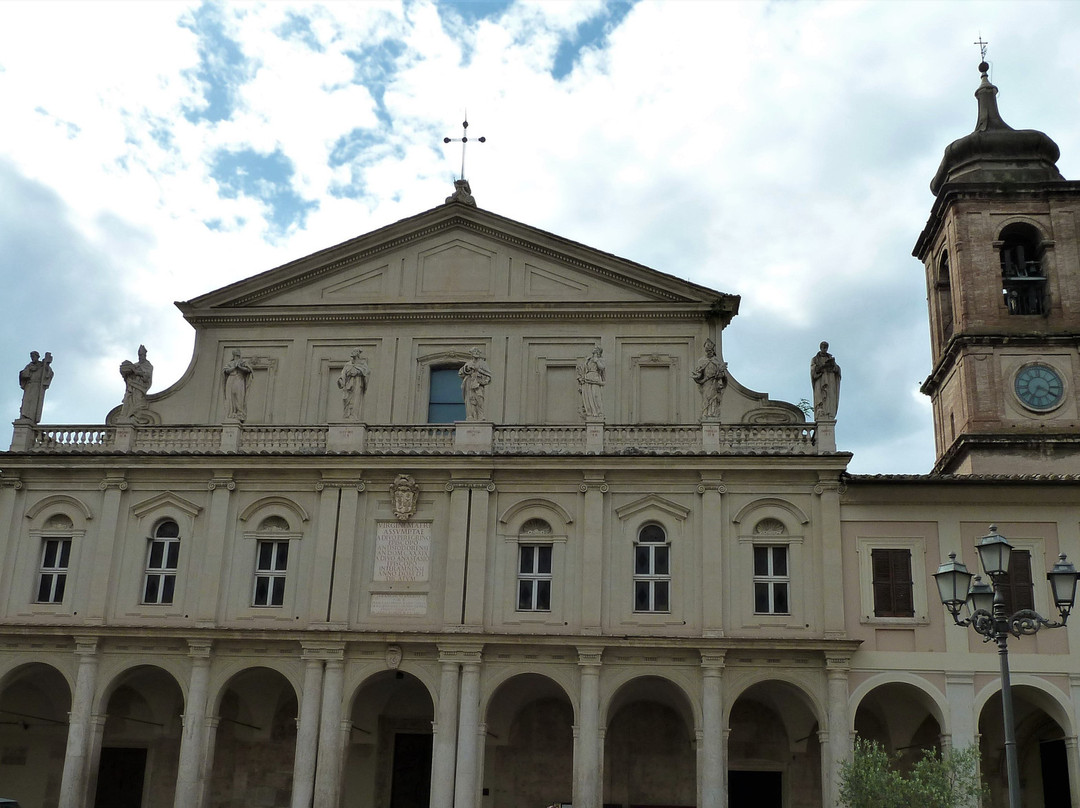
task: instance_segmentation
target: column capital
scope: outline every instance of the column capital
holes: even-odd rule
[[[472,663],[479,663],[482,659],[483,643],[447,643],[438,645],[439,656],[440,662],[461,664]]]
[[[75,647],[74,652],[77,656],[86,657],[96,657],[98,649],[99,638],[95,636],[84,636],[78,635],[74,637]]]
[[[194,661],[203,660],[209,661],[213,644],[213,640],[194,639],[188,639],[188,654]]]
[[[851,654],[844,653],[826,652],[825,665],[827,671],[831,677],[836,676],[846,676],[850,671]]]
[[[608,493],[609,487],[606,481],[605,475],[600,471],[590,470],[583,473],[583,480],[579,487],[580,493],[586,493],[591,490],[595,490],[601,493]]]
[[[587,671],[591,669],[598,669],[602,664],[602,658],[604,650],[604,646],[578,646],[578,664]]]
[[[229,492],[235,491],[236,483],[231,475],[213,476],[207,483],[207,490],[212,491],[221,488]]]
[[[315,483],[315,491],[320,492],[328,488],[333,489],[343,489],[355,487],[356,491],[363,492],[366,488],[366,483],[360,478],[324,478]]]
[[[702,649],[699,651],[701,658],[701,665],[707,675],[718,675],[725,667],[726,650],[714,649]]]
[[[973,672],[961,671],[946,671],[945,678],[947,684],[965,685],[974,685],[975,676]],[[1080,684],[1080,676],[1077,676],[1075,684]]]
[[[495,492],[496,488],[495,482],[489,479],[453,479],[444,484],[444,488],[446,492],[451,492],[457,489],[476,489],[485,490],[490,493]]]
[[[9,475],[0,474],[0,488],[12,488],[19,491],[23,486],[22,480],[16,475]]]
[[[121,474],[107,474],[107,476],[100,481],[98,486],[100,490],[105,491],[111,488],[115,488],[121,491],[127,490],[128,486],[126,478]]]
[[[318,661],[343,660],[345,643],[341,642],[322,642],[320,643],[302,643],[302,653],[301,658],[306,661]]]

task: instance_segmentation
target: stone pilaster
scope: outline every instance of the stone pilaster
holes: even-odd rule
[[[578,647],[580,682],[580,701],[578,711],[578,720],[574,735],[575,742],[574,759],[575,763],[573,803],[576,808],[601,808],[602,801],[600,726],[599,703],[599,684],[602,660],[602,646]]]
[[[214,477],[206,483],[210,494],[207,530],[200,543],[201,573],[197,576],[198,586],[195,614],[197,626],[209,628],[216,626],[222,580],[228,576],[222,574],[232,557],[226,551],[226,544],[234,533],[229,511],[231,495],[236,486],[230,472],[216,471]]]
[[[723,555],[722,526],[728,523],[723,517],[723,495],[728,491],[718,475],[710,478],[703,477],[697,489],[702,498],[701,519],[701,581],[703,624],[703,632],[705,637],[722,637],[724,633],[724,621],[723,598],[726,587],[722,577],[725,571]]]
[[[603,558],[604,498],[609,488],[602,475],[595,472],[587,472],[585,479],[580,486],[584,499],[581,559],[581,571],[579,583],[581,595],[581,616],[582,634],[601,634],[603,586],[596,584],[604,580]]]

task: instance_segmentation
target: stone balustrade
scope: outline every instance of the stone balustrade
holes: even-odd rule
[[[42,426],[16,424],[11,450],[43,454],[68,453],[152,454],[205,453],[297,455],[335,453],[378,455],[430,454],[557,455],[606,454],[610,455],[731,454],[813,454],[836,450],[817,437],[827,435],[814,423],[787,425],[725,424],[665,425],[538,425],[506,426],[465,422],[453,425],[387,425],[341,424],[310,426],[285,425],[163,426]],[[467,440],[462,439],[464,429],[469,430]]]

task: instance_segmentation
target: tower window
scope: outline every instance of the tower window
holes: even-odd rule
[[[936,284],[935,285],[938,303],[942,340],[946,341],[953,335],[953,314],[949,255],[947,251],[943,251],[939,259]]]
[[[1010,315],[1040,315],[1045,313],[1047,308],[1046,294],[1047,282],[1044,253],[1039,232],[1031,224],[1015,223],[1005,227],[1000,236],[1000,261],[1002,276],[1002,291],[1005,304]]]

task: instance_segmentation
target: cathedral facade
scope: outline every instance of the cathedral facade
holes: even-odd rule
[[[859,735],[916,760],[922,750],[978,746],[993,806],[1006,804],[1004,741],[997,653],[942,610],[931,576],[951,552],[976,571],[975,543],[993,523],[1015,548],[1009,582],[1010,607],[1055,611],[1044,573],[1062,553],[1080,558],[1080,428],[1080,236],[1075,183],[1061,179],[1049,137],[1005,125],[984,72],[976,132],[950,145],[932,187],[937,200],[914,252],[927,271],[934,366],[923,388],[933,402],[939,461],[928,475],[852,476],[834,438],[842,374],[826,343],[811,360],[812,413],[739,384],[739,358],[724,356],[722,339],[740,300],[477,208],[464,180],[444,205],[179,305],[196,332],[192,362],[179,382],[152,393],[152,351],[121,364],[125,401],[94,426],[40,425],[40,399],[52,379],[48,353],[23,369],[24,402],[0,476],[0,787],[27,807],[488,808],[646,806],[825,808],[838,802],[838,771]],[[1024,806],[1080,806],[1080,664],[1068,628],[1015,640],[1011,647]]]

